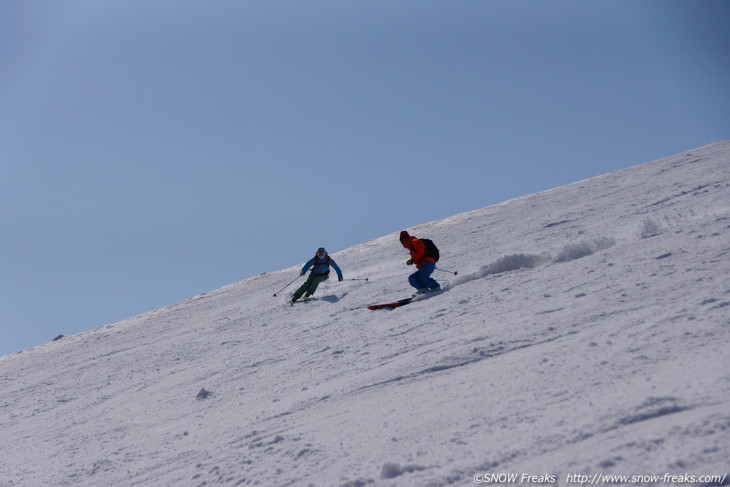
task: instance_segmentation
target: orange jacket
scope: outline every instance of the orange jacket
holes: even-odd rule
[[[427,262],[432,262],[436,263],[434,258],[425,256],[426,250],[425,244],[419,239],[411,235],[408,239],[403,242],[403,246],[410,251],[411,258],[419,270],[423,264]]]

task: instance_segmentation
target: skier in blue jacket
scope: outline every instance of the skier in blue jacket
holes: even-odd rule
[[[290,304],[293,305],[304,294],[305,301],[309,299],[314,293],[320,283],[328,279],[330,271],[329,267],[332,266],[337,273],[339,281],[343,281],[343,275],[341,270],[335,261],[329,256],[324,248],[320,247],[317,251],[316,255],[305,264],[302,269],[300,275],[303,275],[312,267],[310,276],[307,280],[293,295]]]

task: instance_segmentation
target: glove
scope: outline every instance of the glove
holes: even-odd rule
[[[341,282],[343,281],[343,278],[341,278],[337,279]]]
[[[413,265],[413,261],[414,260],[410,259],[405,263],[410,266],[411,265]]]
[[[305,275],[305,273],[303,272],[301,272],[300,275],[301,276]]]

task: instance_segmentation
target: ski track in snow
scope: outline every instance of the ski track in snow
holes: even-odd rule
[[[298,272],[298,267],[257,276],[152,312],[0,359],[0,453],[0,487],[51,486],[305,485],[346,487],[474,485],[473,475],[489,472],[555,474],[563,485],[568,473],[665,474],[725,474],[730,448],[730,142],[722,143],[409,229],[410,234],[432,238],[442,251],[441,264],[460,275],[433,274],[448,290],[393,310],[369,311],[366,306],[411,296],[405,252],[394,233],[334,255],[348,278],[369,277],[369,281],[325,282],[311,302],[286,306],[286,295],[272,296]]]

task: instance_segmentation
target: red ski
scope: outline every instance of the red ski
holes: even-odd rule
[[[368,309],[372,310],[389,309],[393,309],[398,307],[403,306],[412,302],[414,298],[412,297],[410,298],[406,298],[392,303],[380,304],[368,306]]]
[[[406,305],[414,301],[419,300],[426,299],[432,296],[437,295],[446,290],[444,286],[442,288],[424,293],[417,294],[409,298],[402,299],[398,301],[390,303],[380,304],[368,306],[368,309],[373,310],[388,309],[392,309]]]

